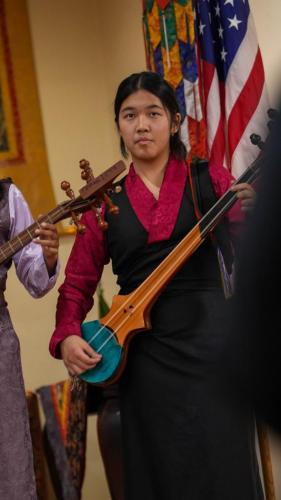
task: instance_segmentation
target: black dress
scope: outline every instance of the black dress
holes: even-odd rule
[[[216,375],[217,363],[223,341],[226,315],[225,304],[215,250],[208,239],[179,271],[154,305],[151,314],[152,331],[138,333],[131,342],[127,366],[120,383],[121,416],[124,458],[126,500],[259,500],[263,498],[255,452],[253,416],[250,409],[238,407],[228,398]],[[141,283],[196,223],[190,190],[187,184],[176,223],[170,240],[147,244],[147,233],[139,221],[131,206],[125,190],[118,194],[119,217],[110,219],[107,241],[114,272],[118,275],[121,295],[129,293]]]

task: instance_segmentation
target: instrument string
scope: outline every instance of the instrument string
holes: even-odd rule
[[[125,323],[137,310],[146,300],[150,294],[153,294],[154,290],[159,288],[159,281],[152,286],[148,292],[144,294],[141,298],[131,310],[131,314],[125,316],[123,321],[120,323],[115,331],[110,333],[110,335],[104,341],[102,345],[98,347],[96,352],[100,353],[103,348],[110,340],[122,327]],[[139,288],[129,296],[129,297],[115,313],[111,318],[112,322],[128,304],[132,305],[131,303],[139,292]],[[178,264],[182,258],[182,254],[173,261],[173,262],[171,267],[167,271],[162,274],[161,279],[165,281],[166,277],[170,274],[171,268],[177,268]],[[101,334],[103,330],[107,328],[108,324],[109,323],[105,323],[90,339],[88,342],[90,345],[96,337]],[[178,251],[180,246],[184,246],[184,240],[179,244],[179,245],[175,247],[169,255],[169,258],[174,252]],[[157,268],[143,283],[144,288],[150,278],[152,277]],[[194,241],[187,246],[185,250],[187,251],[194,245]],[[198,225],[194,226],[197,227]]]

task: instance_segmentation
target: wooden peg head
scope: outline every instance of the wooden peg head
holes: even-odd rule
[[[75,197],[73,190],[72,190],[69,182],[64,180],[64,181],[61,182],[61,188],[66,194],[70,199],[74,199]]]
[[[79,163],[80,169],[82,170],[81,174],[81,178],[87,182],[87,183],[94,179],[93,173],[91,168],[90,165],[89,161],[82,159]]]
[[[257,145],[261,151],[264,147],[264,143],[261,139],[260,135],[254,133],[250,135],[250,139],[253,145]]]
[[[113,203],[110,197],[105,193],[103,194],[103,198],[108,207],[108,210],[110,214],[114,215],[118,215],[119,213],[119,207]]]
[[[108,228],[108,224],[105,220],[103,215],[101,206],[100,201],[96,201],[96,204],[93,205],[92,208],[94,211],[95,212],[98,224],[98,226],[102,231],[106,231]]]
[[[99,228],[103,231],[106,231],[108,228],[108,223],[101,217],[102,218],[98,219],[98,224]]]

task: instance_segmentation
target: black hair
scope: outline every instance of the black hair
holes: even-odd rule
[[[9,183],[9,184],[13,182],[11,178],[9,177],[1,179],[0,180],[0,202],[3,197],[4,193],[4,188],[3,183]]]
[[[139,73],[133,73],[122,81],[119,86],[116,93],[114,105],[115,115],[115,121],[118,127],[119,113],[123,102],[132,94],[139,90],[145,90],[153,94],[158,97],[165,108],[170,112],[171,118],[174,121],[176,114],[180,112],[173,87],[168,82],[155,72],[148,71],[144,71]],[[180,137],[180,130],[179,130],[170,136],[170,152],[178,159],[185,159],[187,154],[186,148]],[[120,147],[122,155],[126,158],[128,156],[123,139],[120,136]]]

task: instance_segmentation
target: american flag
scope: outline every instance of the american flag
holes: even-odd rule
[[[203,90],[203,107],[206,120],[209,157],[214,163],[222,165],[230,169],[234,177],[238,177],[257,156],[257,148],[252,146],[249,138],[252,133],[262,134],[263,138],[266,131],[266,113],[269,106],[265,83],[264,72],[261,54],[258,44],[253,20],[247,0],[196,0],[195,5],[195,11],[198,45],[198,59],[201,63],[201,82]]]

